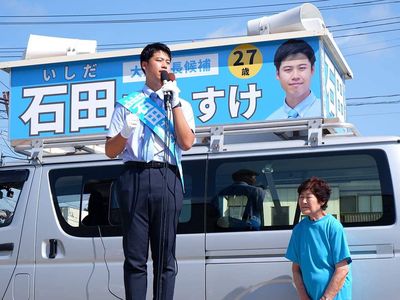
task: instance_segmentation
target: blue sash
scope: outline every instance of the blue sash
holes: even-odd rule
[[[145,96],[143,92],[134,92],[116,101],[120,104],[126,108],[133,114],[137,115],[139,119],[155,133],[161,140],[161,141],[165,142],[165,120],[167,120],[165,114],[165,110],[159,107],[155,101],[150,98]],[[172,156],[175,160],[177,164],[179,170],[181,182],[184,188],[184,184],[181,161],[177,151],[174,128],[172,122],[168,120],[170,129],[168,135],[169,145],[167,145]]]

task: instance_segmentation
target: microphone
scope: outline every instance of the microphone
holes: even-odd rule
[[[175,79],[175,75],[172,73],[168,73],[168,72],[164,70],[162,71],[161,72],[161,80],[163,84],[165,84],[169,81],[174,81]],[[171,102],[172,96],[170,92],[165,92],[164,95],[164,99],[165,107],[169,101],[170,104]]]
[[[164,70],[162,71],[161,72],[161,80],[164,85],[166,82],[167,81],[173,81],[177,78],[175,78],[175,74],[173,73],[168,73],[168,72]]]

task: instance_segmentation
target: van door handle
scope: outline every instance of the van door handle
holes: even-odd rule
[[[358,245],[350,246],[350,250],[352,258],[353,259],[366,259],[387,258],[391,258],[395,256],[395,253],[393,244],[379,244],[375,245]]]
[[[58,243],[56,239],[49,239],[49,257],[50,259],[54,259],[56,257],[57,253],[57,243]]]
[[[0,251],[13,251],[14,247],[14,243],[2,243],[4,244],[0,244]]]

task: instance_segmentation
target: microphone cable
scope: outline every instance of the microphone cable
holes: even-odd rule
[[[162,300],[162,279],[164,260],[164,249],[165,243],[167,222],[166,221],[166,214],[164,206],[165,199],[169,199],[166,196],[168,191],[167,174],[169,166],[169,153],[170,137],[169,139],[170,130],[169,121],[172,116],[170,116],[171,110],[170,100],[164,99],[165,111],[166,111],[165,120],[165,124],[164,145],[164,150],[163,157],[165,165],[162,169],[163,170],[162,189],[161,187],[162,193],[160,215],[160,225],[161,237],[159,241],[158,257],[157,268],[157,278],[152,280],[156,280],[157,294],[158,295],[154,295],[156,300]],[[161,72],[161,81],[164,82],[165,78],[165,73]]]
[[[174,200],[174,205],[173,226],[172,228],[174,233],[174,238],[173,242],[172,249],[174,249],[176,245],[176,233],[177,235],[175,223],[176,225],[176,220],[177,204],[175,194],[175,188],[176,182],[177,180],[181,181],[180,180],[177,176],[175,176],[174,185],[174,190],[173,194]],[[169,120],[173,118],[171,104],[172,103],[168,102],[168,120]],[[175,266],[175,277],[178,273],[178,267],[177,260],[175,254],[176,253],[172,253]],[[168,150],[170,146],[171,140],[172,139],[168,138],[166,143],[165,146]],[[168,122],[167,128],[167,132],[170,133],[171,130],[169,126],[171,124]],[[176,164],[176,172],[178,172],[179,172],[178,165]],[[164,152],[164,156],[167,156],[166,152],[165,154]],[[175,158],[176,163],[177,163],[177,158]],[[175,147],[177,146],[175,142]],[[177,175],[176,173],[174,174]],[[169,137],[169,133],[168,136]]]
[[[98,230],[100,239],[103,249],[103,258],[107,271],[107,286],[109,293],[117,299],[121,300],[125,300],[122,298],[121,298],[113,292],[111,290],[110,285],[111,277],[111,273],[107,262],[106,255],[106,249],[101,232],[101,230],[100,225],[97,225]]]
[[[172,227],[174,235],[173,244],[171,249],[175,249],[176,245],[176,236],[177,232],[176,231],[177,229],[176,220],[177,204],[175,194],[175,188],[176,182],[177,180],[181,181],[180,180],[177,176],[175,176],[174,183],[174,190],[173,194],[174,198],[174,208],[173,223],[173,227]],[[175,266],[175,270],[174,275],[177,276],[178,272],[178,266],[176,256],[174,252],[172,254]],[[168,119],[168,120],[173,118],[171,104],[172,103],[168,102],[168,108],[169,106],[168,114],[169,112]],[[171,139],[167,139],[168,143],[166,144],[165,144],[167,149],[169,149],[170,145]],[[168,134],[170,131],[169,122],[167,126]],[[176,172],[178,172],[179,172],[178,165],[176,164]],[[176,163],[177,163],[177,158],[175,158]],[[176,173],[174,174],[177,175]]]
[[[170,165],[169,160],[171,156],[170,150],[170,145],[171,141],[170,136],[171,131],[170,124],[173,123],[173,118],[171,104],[171,94],[169,93],[165,95],[164,102],[166,114],[164,123],[166,124],[164,139],[164,160],[165,164],[163,168],[163,182],[162,189],[163,193],[162,197],[160,223],[162,232],[160,241],[159,242],[159,250],[158,271],[156,280],[157,290],[156,300],[162,300],[162,277],[164,265],[164,261],[166,236],[171,228],[167,228],[171,222],[167,222],[167,218],[169,218],[165,210],[164,204],[168,192],[167,173]],[[173,250],[176,246],[176,230],[175,226],[176,220],[177,205],[175,195],[176,176],[175,175],[174,189],[173,193],[174,201],[173,229],[174,237],[172,247]],[[166,71],[161,71],[161,80],[164,85],[166,81],[175,80],[175,75]],[[172,253],[175,267],[174,277],[178,274],[178,265],[175,253]],[[176,164],[177,162],[177,158],[175,158]],[[168,121],[171,120],[171,123]]]

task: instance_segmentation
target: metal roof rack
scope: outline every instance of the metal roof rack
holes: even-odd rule
[[[221,152],[225,143],[225,137],[230,136],[251,135],[260,136],[260,134],[269,134],[282,140],[304,139],[307,145],[314,147],[323,143],[324,137],[331,136],[359,136],[360,134],[353,124],[341,122],[336,118],[332,119],[314,118],[308,118],[308,119],[269,121],[255,123],[243,124],[224,125],[208,127],[201,127],[196,130],[196,137],[204,144],[208,143],[210,152]]]
[[[279,140],[286,140],[301,139],[305,140],[306,144],[312,147],[320,145],[326,136],[330,135],[351,136],[356,136],[360,135],[357,129],[352,124],[340,122],[336,119],[312,118],[308,119],[269,121],[260,122],[212,126],[208,127],[198,127],[196,130],[196,145],[208,145],[210,152],[219,152],[224,148],[224,144],[230,143],[224,137],[236,137],[235,141],[240,141],[241,137],[248,136],[263,137],[263,141],[272,140],[271,136]],[[41,161],[45,157],[49,157],[71,155],[94,154],[104,154],[105,135],[98,135],[52,138],[42,138],[26,140],[13,141],[12,145],[17,153],[28,156],[32,159]]]
[[[42,138],[26,140],[13,141],[11,145],[17,153],[27,156],[34,160],[42,161],[44,157],[62,156],[69,155],[94,154],[104,154],[105,135],[95,135],[85,136],[52,138]]]

